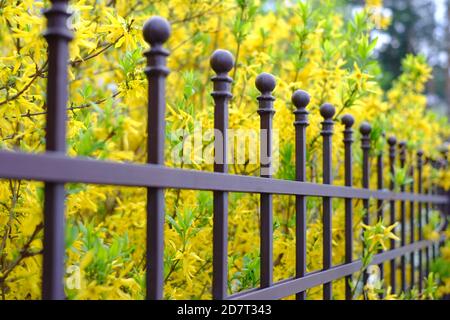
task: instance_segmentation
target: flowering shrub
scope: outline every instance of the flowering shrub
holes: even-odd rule
[[[432,73],[422,56],[407,56],[403,63],[403,73],[388,92],[383,92],[377,81],[381,71],[373,55],[377,40],[371,37],[371,30],[385,27],[389,20],[381,14],[381,1],[368,1],[365,7],[348,18],[333,0],[303,1],[291,6],[278,4],[274,10],[267,10],[262,0],[229,0],[195,1],[177,0],[148,2],[136,0],[99,1],[80,0],[71,2],[71,24],[75,37],[70,46],[68,124],[68,155],[144,163],[146,159],[146,108],[147,84],[143,71],[144,64],[143,53],[148,46],[142,38],[142,24],[152,15],[164,16],[172,23],[172,35],[167,45],[171,52],[169,59],[168,96],[166,166],[212,171],[212,166],[196,158],[186,162],[174,162],[171,156],[178,143],[169,137],[171,132],[182,129],[191,134],[199,122],[203,128],[213,128],[209,56],[217,48],[229,49],[235,55],[236,65],[230,74],[234,80],[230,110],[230,127],[234,129],[259,127],[254,79],[262,71],[276,75],[274,128],[282,130],[279,145],[279,169],[274,175],[281,179],[294,179],[294,117],[290,98],[293,91],[300,88],[310,93],[307,171],[309,181],[321,182],[321,147],[319,106],[325,102],[334,104],[337,111],[335,120],[345,113],[353,113],[357,124],[366,119],[374,126],[371,136],[373,156],[386,149],[384,131],[408,142],[409,157],[420,147],[430,156],[436,157],[440,146],[450,132],[446,120],[427,110],[423,87]],[[145,189],[77,184],[66,184],[66,204],[67,294],[70,299],[143,299],[145,290]],[[46,24],[40,10],[49,6],[49,1],[21,0],[2,0],[0,4],[0,133],[2,149],[43,153],[46,105],[47,45],[42,36]],[[203,191],[166,190],[165,255],[165,299],[211,299],[212,245],[212,193]],[[0,294],[3,299],[40,299],[41,272],[43,184],[38,182],[1,180],[0,185]],[[259,282],[259,195],[231,193],[229,207],[229,294],[257,286]],[[274,196],[274,276],[276,281],[293,276],[295,271],[295,221],[294,196]],[[322,248],[321,201],[312,197],[308,202],[307,271],[319,270],[322,265]],[[336,199],[333,203],[333,264],[342,263],[344,259],[344,202]],[[334,184],[343,185],[343,147],[333,149]],[[355,202],[355,255],[362,256],[361,233],[362,203]],[[259,167],[253,163],[230,165],[231,173],[257,176]],[[425,180],[450,188],[450,179],[442,177],[427,165],[424,171]],[[355,184],[360,185],[361,153],[355,144]],[[344,279],[333,283],[334,299],[344,298]],[[336,125],[333,146],[341,146],[343,137],[341,125]],[[321,288],[308,289],[308,299],[321,298]],[[371,239],[384,239],[392,229],[377,225],[382,234]],[[398,185],[407,183],[407,174],[395,176]]]

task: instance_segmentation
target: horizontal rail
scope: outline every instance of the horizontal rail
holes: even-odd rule
[[[310,273],[303,277],[298,279],[292,278],[281,281],[268,288],[259,288],[248,290],[244,292],[238,293],[228,297],[229,300],[265,300],[280,299],[284,297],[292,295],[310,288],[318,286],[324,283],[340,279],[357,272],[361,269],[362,265],[361,260],[356,260],[350,263],[339,265],[326,270]],[[371,265],[376,265],[408,254],[431,246],[444,240],[444,235],[438,240],[434,241],[426,240],[419,241],[399,248],[383,252],[374,256]]]
[[[113,185],[171,188],[181,189],[254,193],[264,193],[326,197],[360,199],[400,200],[422,202],[431,202],[437,204],[443,204],[449,202],[446,196],[405,193],[399,193],[381,190],[373,190],[286,180],[217,173],[203,171],[179,169],[150,164],[139,164],[123,163],[82,158],[71,158],[56,152],[49,152],[41,154],[35,154],[19,152],[0,151],[0,178],[4,178],[56,182],[65,182]]]

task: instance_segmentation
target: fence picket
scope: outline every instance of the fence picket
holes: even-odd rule
[[[232,79],[227,75],[234,65],[234,58],[231,53],[225,50],[218,49],[211,55],[210,64],[216,75],[212,78],[213,86],[213,91],[211,94],[215,102],[214,111],[214,148],[215,152],[214,159],[214,171],[221,173],[228,173],[228,161],[227,157],[228,147],[228,103],[231,98],[231,87]],[[226,298],[227,294],[228,276],[228,208],[228,192],[220,191],[213,191],[213,198],[213,284],[212,289],[213,299],[221,300]]]
[[[333,177],[332,168],[332,139],[334,122],[333,121],[333,117],[335,113],[335,109],[333,105],[326,103],[320,107],[320,113],[323,118],[321,134],[323,138],[323,184],[332,184]],[[332,265],[332,197],[323,197],[323,270],[331,269]],[[327,282],[323,284],[323,300],[332,300],[332,282]]]
[[[292,96],[292,102],[296,108],[294,111],[295,116],[295,120],[294,124],[295,128],[295,139],[296,143],[295,147],[296,153],[295,159],[296,169],[296,181],[306,181],[306,129],[309,124],[308,121],[308,112],[306,109],[310,101],[310,97],[308,93],[301,90],[296,90]],[[296,198],[296,277],[299,278],[306,276],[306,235],[307,231],[306,226],[307,222],[306,218],[306,200],[305,196],[297,195]],[[296,294],[296,300],[306,300],[306,291],[303,291]]]
[[[67,26],[67,21],[70,15],[68,11],[68,1],[53,0],[49,9],[45,11],[48,25],[44,35],[48,43],[48,70],[47,93],[46,134],[46,151],[66,154],[66,128],[68,91],[67,72],[68,74],[67,62],[69,58],[68,44],[73,37]],[[65,298],[63,279],[64,275],[65,239],[65,189],[63,183],[46,182],[44,189],[44,235],[43,248],[43,280],[42,293],[43,299],[60,300]]]

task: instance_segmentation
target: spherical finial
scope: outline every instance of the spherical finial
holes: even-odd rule
[[[210,65],[213,70],[218,74],[223,73],[228,73],[234,66],[234,57],[229,51],[221,49],[216,49],[213,53],[210,59]]]
[[[304,109],[309,104],[310,100],[310,95],[306,92],[302,90],[296,90],[293,94],[291,100],[294,105],[297,109]]]
[[[332,104],[326,103],[320,107],[320,113],[324,119],[330,119],[334,116],[335,112],[335,108]]]
[[[363,135],[369,135],[372,129],[370,124],[367,122],[362,122],[360,126],[360,133]]]
[[[163,18],[158,16],[154,16],[145,22],[143,29],[144,38],[146,42],[152,45],[165,43],[169,37],[171,32],[171,28],[169,22]]]
[[[276,85],[275,77],[272,75],[268,73],[263,72],[256,77],[255,84],[257,89],[262,93],[269,93],[273,91]]]
[[[341,122],[345,125],[346,128],[351,128],[353,126],[354,122],[354,117],[348,113],[341,118]]]
[[[418,157],[422,157],[424,153],[424,151],[420,149],[420,150],[417,151],[417,155]]]
[[[397,142],[397,140],[395,136],[390,136],[388,139],[388,143],[390,146],[394,146]]]

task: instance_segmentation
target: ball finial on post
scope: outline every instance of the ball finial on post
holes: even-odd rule
[[[335,114],[335,108],[332,104],[328,103],[324,103],[320,108],[320,113],[324,119],[328,120],[332,119]]]
[[[216,74],[225,74],[229,72],[234,66],[234,57],[229,51],[221,49],[216,49],[213,53],[210,59],[210,65]]]
[[[268,73],[264,72],[263,72],[256,77],[255,84],[256,88],[263,94],[270,94],[274,89],[276,85],[276,81],[274,76]]]
[[[161,45],[166,42],[169,37],[171,33],[171,28],[169,22],[163,18],[158,16],[154,16],[145,22],[143,29],[144,40],[148,43],[153,46],[157,45]]]
[[[348,129],[352,127],[354,123],[354,117],[348,113],[341,118],[341,121],[344,125],[346,129]]]
[[[293,94],[291,100],[294,105],[296,108],[297,109],[305,109],[308,105],[310,102],[310,95],[306,92],[302,90],[296,90]]]
[[[370,134],[372,129],[370,124],[367,122],[363,122],[362,124],[361,122],[360,129],[360,133],[365,136],[369,135]]]
[[[391,146],[394,146],[397,142],[397,140],[395,136],[390,136],[387,141],[389,142],[387,143]]]

